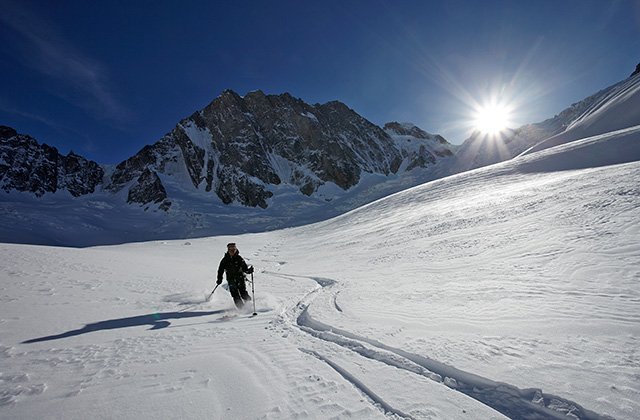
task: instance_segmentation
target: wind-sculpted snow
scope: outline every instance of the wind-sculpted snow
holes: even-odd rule
[[[640,201],[638,152],[640,148],[637,127],[620,132],[597,137],[528,155],[510,162],[427,184],[376,202],[345,215],[295,232],[297,249],[290,259],[300,258],[307,253],[319,254],[318,242],[324,244],[330,264],[319,262],[304,268],[340,280],[340,313],[333,304],[334,295],[310,306],[315,316],[334,331],[313,332],[337,341],[336,327],[415,355],[429,355],[434,360],[500,383],[510,384],[522,392],[530,388],[549,392],[563,398],[546,398],[549,407],[584,407],[585,411],[618,418],[636,418],[639,412],[640,390],[636,383],[638,371],[634,354],[640,340],[638,303],[640,299],[638,286],[640,253],[639,236]],[[372,348],[340,336],[339,341],[363,355],[371,354]],[[314,238],[313,246],[304,245],[305,238]],[[526,393],[526,400],[545,400]],[[561,399],[574,402],[564,406]]]

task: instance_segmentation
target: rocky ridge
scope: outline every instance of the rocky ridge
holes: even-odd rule
[[[293,186],[303,195],[312,196],[323,184],[332,183],[345,191],[358,184],[364,172],[388,175],[397,173],[403,161],[408,158],[410,169],[434,164],[436,160],[402,150],[386,131],[368,121],[342,103],[335,101],[324,104],[309,105],[287,93],[280,95],[266,95],[261,91],[253,91],[243,97],[228,89],[206,107],[183,120],[169,133],[153,145],[147,146],[134,156],[119,164],[106,187],[110,191],[117,192],[124,188],[132,188],[131,183],[145,171],[173,177],[181,172],[185,174],[190,188],[212,193],[225,204],[237,203],[245,206],[267,208],[269,199],[274,195],[270,187],[285,184]],[[136,195],[136,202],[161,200],[166,209],[170,204],[160,184],[155,183],[153,187],[139,190],[147,192]],[[440,137],[443,150],[439,156],[451,156],[446,150],[448,143]]]
[[[75,197],[93,193],[98,185],[103,182],[104,170],[100,165],[72,152],[65,156],[60,154],[56,148],[45,144],[40,144],[33,138],[27,135],[19,134],[12,128],[0,125],[0,188],[7,192],[13,190],[33,193],[36,197],[40,197],[46,193],[54,193],[60,190],[65,190]]]
[[[124,193],[128,204],[151,206],[167,211],[173,204],[165,186],[167,182],[182,189],[199,191],[225,204],[234,203],[249,207],[267,208],[277,186],[287,185],[310,198],[324,185],[333,184],[344,192],[357,185],[365,174],[391,175],[435,165],[439,159],[453,156],[452,147],[444,138],[426,133],[417,127],[390,122],[383,129],[370,122],[339,101],[310,105],[288,94],[267,95],[260,91],[251,92],[243,97],[228,89],[206,107],[179,122],[176,127],[154,144],[146,146],[110,171],[73,153],[62,157],[56,149],[45,145],[40,146],[32,137],[20,135],[8,127],[3,132],[4,165],[0,167],[4,190],[30,191],[38,195],[65,189],[75,196],[90,194],[100,185],[105,191],[115,194]]]

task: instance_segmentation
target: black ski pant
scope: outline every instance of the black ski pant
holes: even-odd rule
[[[247,292],[246,287],[246,283],[244,277],[241,277],[228,280],[229,290],[234,300],[235,305],[239,308],[243,307],[245,301],[249,301],[251,299]]]

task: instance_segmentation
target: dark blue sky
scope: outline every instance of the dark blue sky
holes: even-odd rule
[[[513,126],[544,120],[579,100],[629,76],[640,59],[640,1],[574,0],[500,1],[383,1],[379,0],[269,1],[0,1],[0,122],[58,148],[63,154],[71,150],[102,163],[118,163],[171,130],[179,120],[202,108],[229,87],[242,95],[256,88],[272,94],[287,92],[312,104],[338,99],[379,126],[391,120],[412,122],[429,132],[442,134],[452,143],[461,143],[469,134],[473,103],[484,103],[492,94],[514,106]]]

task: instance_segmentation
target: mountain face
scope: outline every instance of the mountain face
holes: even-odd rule
[[[33,193],[36,197],[40,197],[46,193],[54,193],[60,190],[65,190],[75,197],[92,193],[103,180],[104,172],[103,168],[95,162],[86,159],[71,152],[66,156],[61,155],[56,148],[44,144],[40,144],[30,136],[18,134],[14,129],[4,126],[0,126],[0,188],[7,192],[14,190]]]
[[[397,172],[402,161],[402,153],[384,131],[339,102],[311,106],[289,95],[266,95],[260,91],[252,92],[244,97],[228,90],[202,110],[183,120],[169,133],[154,145],[145,147],[136,155],[117,165],[107,189],[114,192],[127,188],[146,170],[170,176],[185,171],[191,188],[212,192],[225,204],[238,203],[246,206],[266,208],[273,193],[269,187],[284,184],[294,185],[303,195],[310,196],[321,186],[330,182],[345,190],[357,185],[363,172],[388,175]],[[151,187],[138,199],[147,200],[146,196],[166,199],[157,188]]]
[[[391,122],[384,125],[384,130],[389,136],[394,139],[396,146],[401,152],[403,159],[407,164],[405,170],[410,171],[415,168],[419,167],[424,168],[436,164],[439,158],[453,157],[453,146],[446,141],[442,136],[430,134],[410,123],[405,123]]]
[[[444,158],[453,157],[453,146],[440,136],[434,136],[410,124],[389,123],[383,129],[371,123],[340,102],[310,105],[286,93],[281,95],[266,95],[259,90],[242,97],[228,89],[205,108],[184,119],[171,131],[154,144],[145,146],[136,154],[110,169],[71,153],[62,157],[55,148],[39,144],[31,137],[17,134],[12,128],[4,127],[2,133],[2,155],[4,163],[0,168],[0,178],[4,190],[30,191],[40,196],[47,192],[67,190],[75,197],[93,193],[98,186],[103,192],[126,198],[126,203],[168,211],[174,202],[168,191],[197,192],[214,202],[266,209],[274,195],[284,187],[295,190],[303,197],[314,198],[321,187],[337,188],[344,193],[360,183],[364,175],[394,176],[419,168],[429,168]]]

